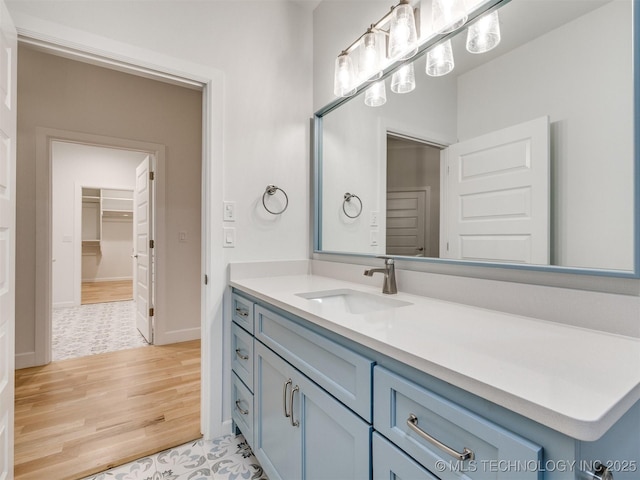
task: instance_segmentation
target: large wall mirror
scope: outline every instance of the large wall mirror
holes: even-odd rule
[[[374,108],[365,104],[366,84],[355,96],[335,102],[316,114],[316,252],[398,256],[425,261],[462,262],[635,277],[640,273],[638,265],[638,162],[634,148],[637,129],[633,117],[639,111],[634,91],[634,71],[639,53],[633,51],[634,25],[638,26],[637,2],[630,0],[513,0],[492,3],[487,8],[499,11],[501,42],[495,49],[480,55],[466,51],[467,28],[450,34],[455,68],[446,76],[432,77],[425,74],[427,44],[413,60],[416,87],[411,93],[397,94],[390,90],[392,71],[385,71],[386,104]]]

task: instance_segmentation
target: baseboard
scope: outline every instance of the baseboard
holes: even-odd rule
[[[134,277],[128,276],[126,277],[114,277],[98,278],[82,279],[83,284],[84,283],[96,283],[114,281],[123,281],[128,280],[132,281]]]
[[[196,328],[177,330],[166,332],[157,332],[154,341],[154,345],[164,345],[200,339],[201,335],[200,327],[196,327]]]
[[[15,355],[15,370],[37,366],[36,357],[36,352],[26,352],[24,353],[20,353]]]
[[[53,303],[52,307],[53,309],[60,308],[65,308],[77,306],[73,301],[66,301],[64,302],[59,302]]]

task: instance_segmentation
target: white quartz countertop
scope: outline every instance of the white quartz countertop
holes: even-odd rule
[[[640,339],[616,335],[424,297],[399,293],[390,297],[412,303],[410,305],[362,314],[351,314],[296,295],[302,293],[346,288],[383,296],[379,289],[316,275],[292,275],[232,280],[231,286],[334,332],[574,438],[589,441],[598,439],[630,408],[640,399]]]

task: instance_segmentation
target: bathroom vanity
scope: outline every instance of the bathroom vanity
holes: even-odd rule
[[[640,456],[640,340],[413,295],[384,295],[372,287],[315,275],[292,275],[232,280],[232,417],[236,428],[243,433],[270,479],[332,478],[517,479],[578,479],[609,478],[599,470],[599,462],[607,466],[615,479],[639,478]]]

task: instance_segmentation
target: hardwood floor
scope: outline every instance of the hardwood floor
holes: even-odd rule
[[[122,281],[88,282],[82,282],[81,300],[81,304],[90,304],[129,300],[133,300],[133,284],[132,280],[126,280]]]
[[[16,370],[15,409],[15,480],[56,480],[77,479],[189,441],[200,437],[200,340],[164,346],[151,346],[55,362],[43,367]]]

